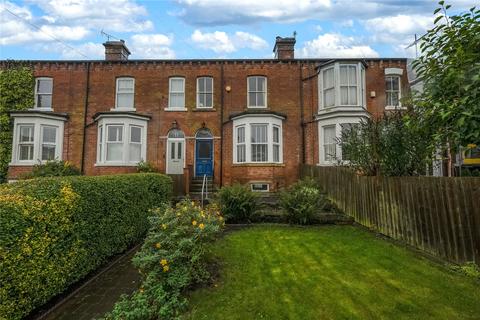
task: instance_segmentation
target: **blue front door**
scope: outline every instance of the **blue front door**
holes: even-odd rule
[[[206,174],[208,176],[213,176],[213,139],[197,139],[196,143],[195,172],[196,176],[202,176]]]

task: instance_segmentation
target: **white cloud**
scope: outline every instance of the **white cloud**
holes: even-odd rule
[[[263,39],[255,35],[246,32],[238,31],[233,35],[229,35],[225,32],[221,31],[217,31],[210,33],[203,33],[199,30],[195,30],[191,36],[191,40],[200,48],[214,51],[216,53],[231,53],[243,48],[247,48],[255,50],[261,50],[268,47],[268,43]]]
[[[148,13],[145,8],[129,0],[38,0],[30,0],[26,3],[38,6],[44,13],[40,16],[35,16],[27,5],[18,5],[11,2],[5,1],[0,4],[0,45],[12,45],[30,43],[36,44],[55,41],[53,38],[63,41],[78,41],[83,39],[93,32],[98,33],[101,29],[110,30],[115,32],[128,31],[137,32],[152,29],[154,23],[142,17]]]
[[[89,30],[83,26],[51,25],[41,25],[38,30],[27,23],[35,19],[27,7],[21,7],[6,1],[0,9],[8,9],[2,11],[0,14],[1,25],[0,23],[0,45],[10,45],[26,43],[30,42],[34,43],[43,42],[52,42],[56,39],[64,41],[71,40],[81,40],[89,34]]]
[[[369,46],[360,44],[355,38],[333,33],[325,33],[327,34],[320,35],[315,39],[305,42],[304,47],[300,49],[300,57],[323,58],[372,58],[380,56],[376,51]]]
[[[30,2],[41,8],[47,15],[51,19],[58,23],[62,23],[70,25],[82,25],[87,26],[92,29],[96,28],[120,32],[138,32],[153,29],[153,23],[149,20],[142,18],[148,14],[146,8],[141,6],[130,0],[30,0]]]
[[[407,15],[399,14],[399,15],[384,17],[380,17],[369,19],[364,22],[365,29],[372,34],[373,41],[381,43],[396,44],[400,41],[404,42],[408,39],[411,43],[414,39],[414,34],[421,35],[425,33],[427,29],[431,27],[433,23],[433,19],[432,16],[417,15]]]
[[[332,6],[330,0],[264,0],[260,1],[256,0],[229,1],[225,0],[176,0],[181,9],[175,14],[186,22],[196,25],[215,25],[238,24],[250,23],[259,21],[290,22],[301,21],[313,16],[315,12],[322,11]]]
[[[144,58],[167,59],[171,59],[175,58],[175,53],[170,47],[173,42],[173,36],[169,36],[162,34],[136,34],[131,37],[131,41],[130,50],[134,58]]]
[[[395,0],[365,0],[360,3],[356,0],[264,0],[260,1],[254,0],[233,1],[229,0],[176,0],[178,10],[174,15],[178,16],[189,24],[200,26],[214,26],[234,24],[240,25],[265,22],[272,22],[287,23],[303,21],[310,19],[317,19],[335,21],[340,19],[349,20],[364,20],[376,17],[393,16],[397,14],[413,15],[418,14],[431,14],[437,5],[436,1],[426,0],[407,0],[403,1]],[[473,5],[471,0],[450,0],[455,9],[462,10],[466,9]]]

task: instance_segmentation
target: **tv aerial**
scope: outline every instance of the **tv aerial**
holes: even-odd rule
[[[101,35],[107,38],[107,41],[110,41],[110,39],[114,39],[119,41],[122,40],[114,36],[103,31],[103,28],[101,31]]]

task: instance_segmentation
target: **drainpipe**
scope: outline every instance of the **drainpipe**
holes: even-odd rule
[[[302,143],[301,147],[302,153],[301,160],[301,164],[305,164],[306,153],[305,138],[305,133],[304,112],[304,107],[303,86],[303,80],[302,82],[303,74],[302,70],[303,64],[304,63],[299,63],[299,87],[300,99],[301,119],[301,139]]]
[[[223,148],[224,140],[223,142],[224,134],[224,125],[223,121],[224,109],[224,65],[222,62],[221,67],[221,88],[220,117],[220,148],[220,187],[224,186],[223,185]]]
[[[80,170],[82,175],[85,173],[84,167],[85,161],[86,139],[87,120],[87,116],[89,97],[89,90],[90,84],[89,86],[90,78],[90,62],[87,62],[86,83],[85,99],[84,108],[84,115],[83,130],[82,149],[82,153]]]

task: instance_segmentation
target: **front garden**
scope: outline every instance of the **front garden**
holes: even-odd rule
[[[403,247],[381,238],[363,228],[351,226],[323,226],[299,227],[280,225],[260,225],[229,233],[215,244],[212,257],[218,263],[219,275],[212,285],[190,293],[190,310],[182,319],[477,319],[480,312],[480,282],[452,271],[447,268],[420,256]]]
[[[214,203],[203,207],[187,199],[172,206],[169,202],[172,188],[170,178],[159,174],[131,174],[117,176],[40,178],[2,186],[0,190],[1,244],[0,279],[0,318],[20,319],[85,277],[113,256],[140,242],[142,246],[132,260],[141,277],[141,283],[134,293],[122,296],[112,309],[102,317],[106,320],[120,319],[135,320],[164,319],[368,319],[475,319],[480,312],[480,284],[477,269],[472,269],[475,277],[469,277],[444,265],[432,261],[360,227],[352,226],[310,226],[326,213],[338,212],[313,179],[302,180],[281,192],[277,210],[286,224],[247,224],[257,221],[264,221],[270,209],[258,205],[258,196],[245,187],[238,185],[221,188]],[[223,231],[226,223],[241,224]]]

